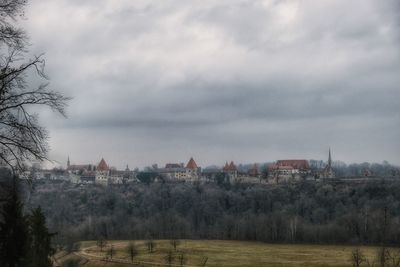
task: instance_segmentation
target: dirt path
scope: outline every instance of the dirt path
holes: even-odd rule
[[[89,261],[93,260],[97,261],[101,261],[121,264],[133,266],[150,267],[198,267],[200,266],[184,265],[170,264],[151,262],[136,261],[132,262],[128,259],[124,258],[115,258],[111,259],[104,256],[96,255],[93,254],[88,251],[92,250],[96,250],[97,246],[91,246],[83,249],[77,252],[74,252],[74,254],[83,258]],[[122,247],[127,244],[125,243],[127,242],[116,242],[118,243],[114,243],[110,244],[116,247]]]

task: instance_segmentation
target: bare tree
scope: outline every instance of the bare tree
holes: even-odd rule
[[[26,36],[24,31],[14,26],[13,23],[18,16],[23,16],[23,9],[27,2],[27,0],[0,0],[0,42],[1,46],[5,45],[11,47],[23,47],[26,40]]]
[[[377,260],[379,264],[379,266],[383,267],[387,266],[387,261],[389,260],[388,253],[388,249],[384,246],[383,246],[378,249],[377,258]]]
[[[107,258],[108,258],[112,260],[115,253],[114,247],[115,246],[111,245],[107,252]]]
[[[166,264],[169,266],[171,266],[174,260],[174,255],[172,250],[169,250],[166,255],[164,259],[165,259]]]
[[[387,255],[387,257],[388,267],[400,267],[400,251],[388,250]]]
[[[69,99],[58,92],[48,89],[47,77],[44,71],[45,62],[42,55],[36,56],[27,60],[27,36],[24,30],[15,26],[16,18],[24,15],[23,10],[28,0],[0,0],[0,164],[7,165],[14,170],[20,170],[24,169],[24,165],[27,161],[36,160],[42,161],[47,159],[48,146],[47,145],[47,132],[38,122],[38,116],[31,107],[38,106],[46,106],[65,117],[65,110],[66,104]]]
[[[382,224],[381,235],[381,247],[378,251],[378,263],[379,263],[381,267],[385,267],[387,265],[387,261],[389,260],[390,253],[387,247],[386,248],[388,230],[389,226],[389,220],[387,207],[385,206],[383,210],[383,216],[381,226]]]
[[[177,247],[179,246],[180,242],[180,240],[176,239],[171,239],[170,242],[171,246],[173,247],[175,252],[177,251]]]
[[[296,215],[291,218],[290,217],[289,224],[289,233],[291,241],[293,244],[296,240],[296,239],[298,228],[298,218]]]
[[[103,251],[103,248],[107,245],[107,241],[105,239],[101,238],[100,237],[97,241],[97,246],[101,249],[99,250]]]
[[[201,266],[204,267],[205,267],[208,260],[208,257],[204,257],[202,260]]]
[[[357,248],[352,251],[352,254],[351,259],[353,267],[360,267],[363,262],[365,262],[366,259],[364,255],[360,249],[358,248]]]
[[[130,256],[131,262],[133,263],[135,257],[138,255],[138,251],[134,242],[130,242],[127,247],[127,251]]]
[[[179,253],[178,256],[178,260],[181,267],[182,267],[186,264],[187,260],[187,258],[184,252],[183,251]]]
[[[146,244],[149,253],[153,253],[154,251],[155,246],[156,248],[156,244],[151,235],[148,231],[146,234],[145,246]]]
[[[147,246],[148,250],[149,253],[153,253],[156,246],[156,244],[152,238],[148,238],[145,242],[146,246]]]

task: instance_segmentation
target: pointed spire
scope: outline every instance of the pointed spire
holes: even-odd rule
[[[331,150],[329,146],[329,151],[328,162],[328,166],[331,167],[332,163],[331,154]]]
[[[335,175],[334,171],[332,167],[332,162],[331,149],[329,148],[328,158],[328,162],[324,169],[323,170],[321,174],[322,174],[322,178],[334,178],[335,176]]]

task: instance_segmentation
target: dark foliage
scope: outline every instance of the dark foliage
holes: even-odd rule
[[[150,239],[171,239],[194,238],[248,240],[269,242],[318,243],[355,243],[380,244],[384,239],[386,243],[400,244],[400,181],[382,181],[355,183],[323,183],[307,182],[274,186],[236,184],[227,189],[214,184],[154,183],[149,185],[137,184],[104,188],[99,186],[90,186],[79,188],[67,183],[57,184],[49,183],[36,185],[37,190],[32,197],[32,206],[42,205],[45,209],[51,228],[61,232],[59,242],[70,235],[82,240],[96,240],[100,237],[105,236],[110,239]]]
[[[147,185],[154,182],[154,181],[158,176],[159,175],[155,172],[139,172],[137,175],[137,179],[142,183],[147,184]]]
[[[35,267],[39,266],[44,267],[51,267],[52,263],[50,259],[51,255],[55,252],[51,245],[51,239],[54,234],[50,234],[46,225],[46,220],[40,208],[36,208],[28,216],[24,212],[24,206],[21,200],[19,189],[18,178],[5,176],[0,175],[0,192],[5,196],[4,200],[0,201],[0,266],[5,267]]]
[[[13,267],[28,266],[29,262],[29,256],[30,240],[28,219],[23,213],[23,206],[18,196],[17,190],[12,190],[5,203],[1,208],[0,233],[0,266],[9,267]]]
[[[30,232],[31,238],[30,261],[30,265],[32,266],[51,267],[52,265],[50,258],[55,252],[51,245],[51,239],[54,234],[49,233],[46,224],[46,219],[44,216],[40,207],[38,207],[32,211],[29,217]]]

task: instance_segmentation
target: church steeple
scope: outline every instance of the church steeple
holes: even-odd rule
[[[333,170],[332,165],[331,149],[329,147],[328,160],[327,164],[321,173],[321,177],[324,178],[335,178],[335,174]]]
[[[68,155],[67,166],[68,170],[70,166],[70,159]]]
[[[332,163],[331,154],[331,150],[329,146],[329,151],[328,162],[328,166],[331,167]]]

